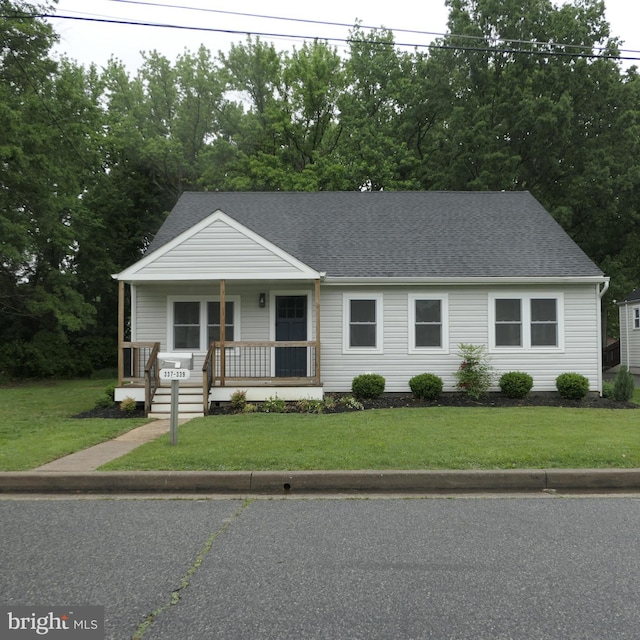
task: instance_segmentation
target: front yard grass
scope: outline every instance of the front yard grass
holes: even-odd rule
[[[97,398],[101,396],[110,380],[74,380],[72,381],[27,383],[12,386],[0,387],[0,471],[18,471],[32,469],[47,462],[115,437],[145,422],[145,419],[75,419],[70,416],[92,408]]]
[[[170,446],[168,435],[140,447],[129,454],[104,466],[101,470],[265,470],[454,469],[567,468],[619,468],[640,467],[640,410],[579,409],[550,407],[476,408],[433,407],[429,408],[385,409],[326,415],[280,414],[217,415],[192,420],[180,427],[177,446]]]

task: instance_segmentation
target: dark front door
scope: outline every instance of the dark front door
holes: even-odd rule
[[[275,303],[276,324],[275,331],[276,341],[307,341],[307,296],[276,296]],[[276,347],[275,372],[276,377],[307,377],[307,349],[303,347]]]

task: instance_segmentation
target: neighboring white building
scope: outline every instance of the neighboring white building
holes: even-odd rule
[[[618,302],[619,310],[620,342],[620,364],[627,367],[631,373],[640,374],[640,289],[636,289],[623,300]]]
[[[250,398],[320,397],[323,392],[349,391],[354,375],[373,371],[385,376],[387,392],[407,392],[410,377],[427,371],[443,378],[445,390],[454,390],[460,343],[484,344],[497,373],[522,369],[534,377],[534,391],[555,390],[555,377],[570,370],[587,376],[592,391],[601,391],[601,297],[609,281],[529,192],[365,192],[227,193],[191,192],[182,195],[142,259],[114,277],[121,281],[120,384],[116,398],[128,396],[144,397],[145,367],[147,396],[157,387],[154,351],[192,351],[195,359],[190,381],[202,386],[203,408],[209,401],[226,400],[235,389],[248,389]],[[125,342],[124,282],[130,286],[130,340]]]

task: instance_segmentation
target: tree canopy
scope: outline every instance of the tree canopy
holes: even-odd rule
[[[233,45],[228,52],[186,51],[173,62],[157,51],[147,52],[142,67],[132,73],[114,57],[103,70],[52,57],[56,34],[41,16],[48,7],[23,0],[0,0],[0,377],[76,375],[113,364],[116,354],[117,285],[110,276],[137,260],[183,190],[530,190],[612,280],[608,306],[614,330],[617,318],[612,302],[640,284],[640,81],[636,68],[624,69],[617,59],[618,41],[610,34],[602,0],[575,0],[558,6],[550,0],[448,0],[448,33],[427,50],[396,47],[393,33],[383,28],[366,32],[356,23],[345,55],[319,39],[285,52],[255,37]]]

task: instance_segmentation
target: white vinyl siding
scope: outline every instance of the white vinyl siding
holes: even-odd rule
[[[383,299],[383,354],[374,354],[344,349],[345,301],[357,294],[371,299],[372,295],[362,288],[358,290],[335,286],[323,286],[321,294],[322,376],[325,392],[348,392],[354,376],[372,371],[385,377],[387,392],[409,393],[408,381],[415,375],[428,372],[441,376],[445,392],[455,391],[455,373],[460,363],[458,348],[461,343],[482,344],[490,348],[489,300],[499,297],[513,297],[514,290],[476,286],[452,286],[447,288],[448,338],[442,352],[425,350],[409,354],[411,337],[410,300],[417,298],[430,299],[443,295],[441,287],[418,289],[406,286],[380,286],[373,290]],[[556,391],[555,380],[560,373],[575,371],[589,378],[592,392],[598,389],[600,354],[599,331],[599,299],[596,285],[589,284],[546,287],[524,286],[517,292],[520,299],[556,299],[564,301],[559,306],[563,315],[561,319],[564,349],[541,347],[496,350],[488,353],[496,374],[519,370],[527,371],[534,379],[534,391]]]

